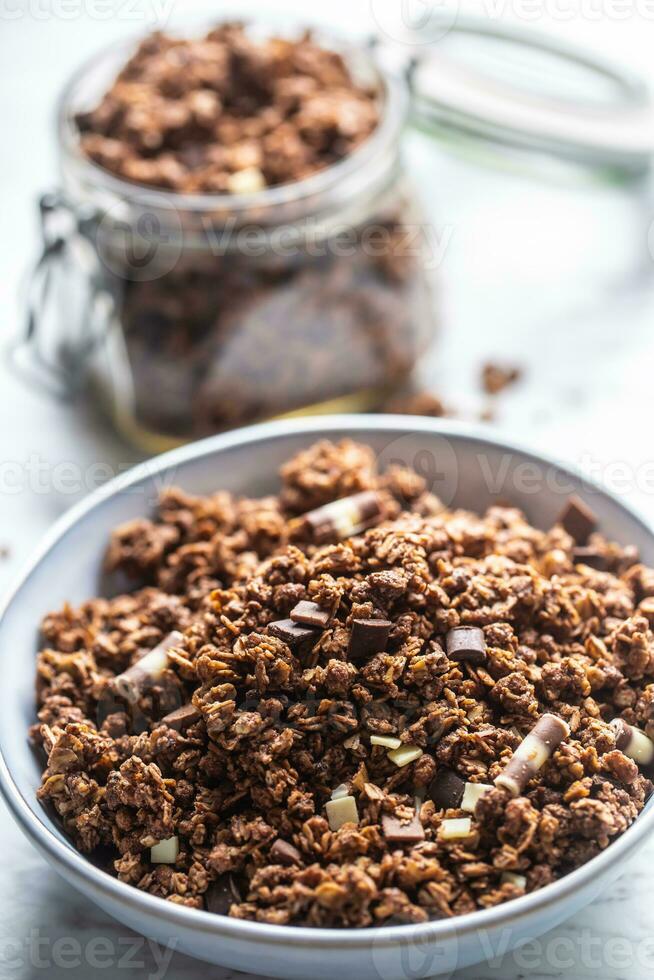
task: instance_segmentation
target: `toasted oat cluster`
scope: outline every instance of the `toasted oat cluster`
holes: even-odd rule
[[[543,887],[598,854],[633,822],[651,792],[654,741],[654,572],[639,564],[634,550],[606,542],[580,500],[569,501],[560,523],[547,532],[533,528],[516,508],[493,506],[483,515],[447,510],[414,472],[396,466],[379,475],[372,450],[347,440],[337,445],[321,441],[283,466],[279,496],[241,500],[221,491],[202,499],[177,490],[164,492],[155,517],[118,528],[108,548],[107,572],[133,584],[130,592],[50,614],[45,620],[37,677],[38,717],[32,736],[48,756],[39,798],[53,805],[75,845],[124,882],[175,903],[261,922],[339,927],[426,921],[486,908]]]
[[[201,38],[185,38],[156,33],[145,39],[96,107],[77,116],[83,153],[108,170],[131,181],[184,193],[251,193],[269,186],[299,180],[347,156],[376,129],[379,112],[375,93],[356,83],[341,55],[320,46],[307,34],[296,40],[274,37],[256,40],[239,23],[222,25]]]

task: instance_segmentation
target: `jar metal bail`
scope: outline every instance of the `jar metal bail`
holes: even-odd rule
[[[370,38],[370,45],[388,70],[403,74],[411,91],[413,124],[449,140],[458,137],[543,153],[606,171],[611,179],[640,177],[649,171],[654,151],[654,110],[646,84],[635,74],[598,56],[523,25],[498,24],[487,18],[458,15],[454,18],[434,12],[427,23],[413,27],[404,24],[392,37],[387,33]]]
[[[51,305],[51,295],[59,279],[66,275],[63,268],[67,249],[78,246],[96,218],[88,209],[77,210],[61,189],[44,192],[39,201],[41,236],[41,252],[31,272],[27,290],[25,329],[23,335],[9,345],[7,352],[8,360],[13,370],[27,381],[35,384],[52,396],[60,400],[69,400],[78,392],[84,381],[84,365],[96,343],[88,326],[92,323],[93,288],[91,279],[78,338],[60,337],[49,353],[44,335],[44,323]]]

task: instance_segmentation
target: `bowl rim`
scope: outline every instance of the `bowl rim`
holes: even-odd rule
[[[246,940],[251,944],[327,949],[340,946],[355,949],[388,947],[413,942],[459,940],[472,933],[508,925],[557,905],[622,859],[622,864],[654,826],[654,806],[642,813],[623,834],[587,863],[541,889],[492,908],[475,911],[444,920],[432,920],[424,923],[351,929],[280,925],[235,919],[168,902],[118,880],[54,834],[35,813],[15,783],[0,744],[0,792],[21,829],[58,869],[62,867],[75,879],[123,906],[156,918],[178,929]],[[555,468],[609,499],[639,525],[644,534],[654,538],[654,530],[630,504],[625,504],[615,493],[568,464],[471,423],[404,415],[363,416],[351,415],[326,415],[317,417],[273,421],[214,436],[177,448],[141,463],[103,485],[75,504],[53,524],[0,605],[0,630],[9,609],[18,600],[32,573],[78,521],[126,488],[148,480],[166,470],[240,446],[292,436],[318,436],[339,432],[345,437],[365,438],[366,432],[439,435],[465,442],[480,442]]]

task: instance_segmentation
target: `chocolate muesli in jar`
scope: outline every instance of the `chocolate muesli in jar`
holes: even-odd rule
[[[640,248],[640,237],[631,235],[634,202],[646,192],[653,151],[647,90],[636,76],[532,30],[465,16],[434,15],[399,29],[375,19],[373,43],[344,44],[320,33],[228,24],[182,36],[156,34],[106,51],[80,70],[63,93],[59,114],[61,190],[42,199],[45,247],[33,283],[26,341],[15,346],[16,361],[39,371],[39,383],[66,391],[90,381],[122,431],[149,450],[264,417],[316,410],[399,408],[441,414],[441,403],[406,396],[410,378],[433,382],[439,370],[429,351],[436,320],[431,285],[437,268],[450,289],[451,335],[462,357],[479,357],[481,328],[490,336],[515,313],[516,341],[523,348],[525,328],[543,329],[542,299],[583,250],[572,244],[571,258],[548,263],[551,241],[562,242],[571,226],[595,230],[599,208],[613,229],[617,212],[626,218],[622,239]],[[439,141],[407,140],[412,173],[438,202],[441,227],[418,206],[407,183],[401,145],[410,106],[413,124]],[[491,255],[511,300],[496,307],[472,259]],[[496,214],[518,213],[530,237],[498,236]],[[547,217],[538,253],[530,234]],[[538,267],[544,289],[534,291],[531,273]],[[566,93],[555,84],[561,65],[566,71]],[[603,260],[597,255],[590,263],[595,275]],[[532,322],[525,312],[528,306],[540,311]],[[463,295],[477,301],[466,311]],[[585,279],[575,270],[575,290]]]
[[[64,92],[59,121],[63,190],[57,199],[47,198],[45,214],[46,249],[84,279],[86,307],[79,337],[65,336],[56,353],[58,370],[76,383],[88,377],[121,430],[150,449],[253,420],[317,406],[369,407],[405,381],[433,335],[434,311],[423,226],[404,174],[399,148],[408,103],[402,85],[379,72],[365,49],[341,49],[304,31],[294,38],[263,34],[237,24],[223,24],[200,37],[150,35],[130,52],[124,46],[110,50],[82,69]],[[61,213],[74,220],[64,241],[58,232]]]

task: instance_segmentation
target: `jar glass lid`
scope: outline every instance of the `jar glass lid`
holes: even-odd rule
[[[374,43],[385,66],[404,70],[412,90],[416,122],[445,134],[455,132],[501,144],[543,152],[598,167],[607,167],[638,174],[648,170],[654,149],[654,112],[647,87],[640,78],[586,51],[579,50],[545,34],[519,26],[501,25],[486,19],[458,15],[432,14],[427,24],[403,25],[391,33],[383,30]]]

